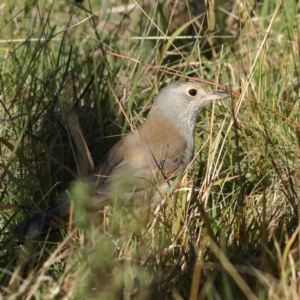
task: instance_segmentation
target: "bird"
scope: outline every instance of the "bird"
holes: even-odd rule
[[[157,187],[160,191],[160,195],[166,192],[172,181],[180,172],[184,171],[193,158],[194,150],[194,130],[200,111],[206,106],[215,100],[229,98],[232,94],[219,90],[211,90],[203,83],[196,81],[188,81],[186,82],[175,82],[168,85],[157,95],[145,121],[142,125],[128,134],[111,148],[92,172],[87,179],[91,195],[95,201],[102,202],[121,195],[123,200],[131,197],[143,202],[150,191]],[[34,216],[20,226],[22,233],[34,232],[33,236],[40,236],[44,233],[61,227],[60,219],[65,219],[70,214],[70,199],[65,200],[49,208],[42,213]]]

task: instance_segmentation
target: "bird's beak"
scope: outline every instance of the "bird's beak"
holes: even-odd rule
[[[215,100],[219,100],[227,98],[230,98],[231,96],[231,94],[227,92],[218,90],[214,90],[216,91],[210,91],[212,92],[208,95],[208,99],[211,101]]]

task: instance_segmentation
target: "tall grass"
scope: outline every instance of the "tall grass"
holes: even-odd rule
[[[299,299],[299,226],[298,218],[299,168],[298,163],[300,134],[299,115],[299,4],[295,1],[232,2],[210,1],[206,3],[147,1],[124,3],[120,1],[66,2],[21,2],[16,0],[3,3],[0,7],[1,69],[0,79],[1,155],[0,167],[2,240],[1,253],[1,298],[6,299],[156,299]],[[101,158],[124,134],[144,122],[154,96],[166,84],[179,79],[183,75],[207,81],[213,85],[221,84],[233,92],[233,97],[202,112],[197,123],[195,158],[162,203],[145,208],[136,208],[115,199],[111,201],[96,214],[81,214],[80,203],[90,201],[84,179]],[[64,197],[70,197],[74,205],[75,219],[41,241],[15,236],[14,228],[23,221]]]

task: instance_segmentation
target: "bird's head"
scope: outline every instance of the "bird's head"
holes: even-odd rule
[[[213,101],[229,98],[230,94],[226,92],[218,90],[212,91],[205,85],[199,82],[177,82],[171,84],[162,90],[160,94],[156,97],[155,102],[149,114],[154,114],[157,112],[172,121],[176,122],[181,127],[186,125],[193,130],[201,109]]]

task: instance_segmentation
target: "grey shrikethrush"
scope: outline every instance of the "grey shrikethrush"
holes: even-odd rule
[[[205,85],[199,82],[177,82],[171,84],[162,90],[157,96],[145,122],[135,132],[131,132],[116,144],[104,157],[89,177],[88,182],[91,186],[91,194],[102,201],[112,198],[120,194],[127,199],[131,196],[140,200],[144,201],[145,195],[144,191],[149,191],[154,185],[165,192],[169,185],[171,180],[187,167],[193,157],[194,149],[194,128],[201,109],[213,101],[231,97],[229,93],[222,91],[212,91]],[[69,215],[70,207],[70,201],[66,200],[51,207],[44,212],[33,217],[24,223],[22,229],[23,233],[27,233],[33,224],[38,236],[46,229],[53,229],[61,226],[56,222],[57,218],[65,218]]]

